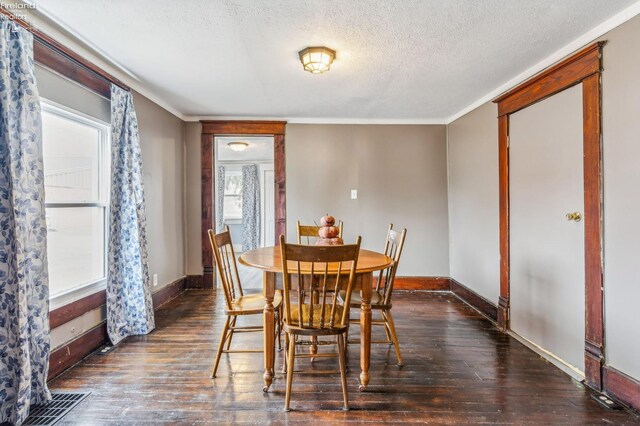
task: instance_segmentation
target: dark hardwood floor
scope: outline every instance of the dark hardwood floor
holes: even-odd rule
[[[224,318],[221,297],[207,291],[193,290],[168,303],[156,316],[157,329],[149,336],[129,339],[109,355],[92,355],[50,383],[52,389],[92,391],[90,395],[61,424],[164,424],[297,422],[311,424],[356,421],[380,423],[420,422],[442,424],[640,424],[640,419],[629,412],[607,410],[591,399],[588,390],[512,338],[500,332],[488,321],[450,294],[426,293],[399,293],[394,296],[394,314],[404,358],[405,368],[397,369],[393,348],[376,344],[372,349],[372,377],[368,392],[357,392],[359,347],[350,345],[349,384],[351,411],[343,412],[339,374],[296,374],[294,378],[291,413],[283,412],[285,380],[281,372],[282,352],[277,354],[277,378],[269,393],[262,393],[262,354],[239,354],[223,355],[217,379],[209,380],[209,371]],[[307,359],[297,360],[295,369],[316,370],[337,369],[336,358],[322,358],[311,365]],[[251,333],[237,338],[238,345],[261,347],[261,334]],[[383,338],[383,332],[376,326],[374,338]]]

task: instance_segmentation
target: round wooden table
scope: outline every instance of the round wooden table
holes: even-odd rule
[[[273,304],[273,300],[276,287],[276,275],[283,272],[280,247],[264,247],[243,253],[238,259],[241,264],[263,270],[263,294],[265,298],[264,317],[264,385],[263,391],[267,391],[272,383],[274,375],[275,349],[275,316]],[[361,313],[360,317],[361,333],[361,360],[360,390],[365,390],[369,382],[370,351],[371,341],[371,297],[373,285],[373,272],[387,268],[392,264],[392,259],[384,254],[368,250],[360,249],[356,272],[355,289],[361,290]]]

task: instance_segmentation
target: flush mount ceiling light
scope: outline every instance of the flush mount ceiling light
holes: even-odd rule
[[[238,142],[230,142],[227,144],[229,148],[236,152],[241,152],[245,150],[249,145],[248,143],[244,142],[236,141]]]
[[[319,74],[328,71],[335,58],[335,51],[326,47],[308,47],[299,52],[299,56],[305,70],[315,74]]]

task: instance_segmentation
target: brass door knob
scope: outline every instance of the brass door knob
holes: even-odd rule
[[[582,216],[580,212],[574,212],[572,213],[567,213],[566,215],[566,219],[569,221],[581,222]]]

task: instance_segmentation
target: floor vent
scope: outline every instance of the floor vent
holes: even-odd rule
[[[594,395],[596,394],[590,396],[595,400],[601,405],[609,409],[614,410],[621,410],[624,408],[619,404],[617,403],[613,400],[602,394]]]
[[[107,344],[94,351],[96,352],[93,352],[98,355],[105,355],[113,351],[116,347],[115,345]]]
[[[30,410],[30,414],[23,425],[41,426],[42,425],[50,426],[55,424],[68,414],[71,410],[88,396],[90,392],[74,392],[52,391],[52,400],[45,403],[32,406]]]

